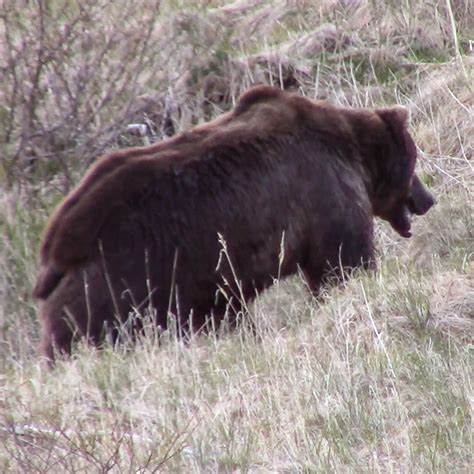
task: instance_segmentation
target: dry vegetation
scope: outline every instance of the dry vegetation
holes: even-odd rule
[[[264,1],[144,0],[24,1],[3,0],[0,4],[0,404],[0,472],[245,472],[472,472],[474,288],[473,150],[474,146],[474,4],[468,0],[376,0]],[[266,82],[345,105],[374,106],[399,103],[411,108],[413,133],[420,148],[420,174],[437,196],[438,206],[416,222],[415,235],[410,241],[399,239],[388,226],[378,223],[379,271],[375,274],[358,273],[342,287],[328,288],[325,302],[312,301],[298,277],[276,284],[249,308],[259,337],[248,337],[245,328],[230,335],[201,337],[185,347],[169,333],[159,343],[149,330],[138,344],[95,352],[80,346],[77,356],[49,372],[40,369],[35,354],[39,331],[35,303],[30,296],[36,273],[36,255],[41,231],[52,208],[98,155],[109,149],[157,140],[228,110],[242,91],[254,82]]]

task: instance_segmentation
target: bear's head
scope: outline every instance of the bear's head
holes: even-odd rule
[[[411,236],[411,219],[413,214],[423,215],[434,205],[435,201],[433,197],[423,184],[419,177],[414,172],[417,155],[416,145],[408,131],[408,111],[403,107],[398,106],[386,109],[376,109],[376,113],[382,121],[386,132],[381,134],[384,142],[382,146],[377,146],[376,166],[378,170],[372,200],[374,214],[389,222],[394,229],[402,236],[407,238]]]

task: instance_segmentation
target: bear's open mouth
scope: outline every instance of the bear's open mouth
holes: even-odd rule
[[[409,208],[406,204],[403,204],[392,217],[390,221],[391,226],[403,237],[408,238],[412,235],[411,231],[411,227],[412,215]]]

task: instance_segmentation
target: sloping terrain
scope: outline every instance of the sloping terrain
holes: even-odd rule
[[[4,1],[0,6],[0,335],[0,472],[251,472],[472,472],[474,285],[473,151],[474,147],[474,3],[467,0],[425,2],[365,0],[209,1],[202,0],[45,2]],[[438,203],[426,216],[416,219],[411,240],[400,239],[387,224],[377,222],[378,273],[358,273],[344,285],[326,289],[325,301],[313,302],[299,276],[277,283],[249,308],[259,338],[249,337],[245,328],[219,338],[207,335],[185,346],[169,333],[158,342],[150,329],[139,343],[96,352],[80,345],[76,356],[48,372],[38,366],[36,355],[39,332],[36,302],[30,297],[37,270],[37,252],[41,232],[52,209],[99,155],[111,149],[156,141],[227,111],[248,85],[263,82],[347,106],[405,105],[411,111],[411,130],[419,148],[419,174],[435,195]]]

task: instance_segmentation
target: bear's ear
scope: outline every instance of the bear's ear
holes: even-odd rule
[[[399,105],[390,108],[386,108],[376,109],[376,112],[379,116],[386,124],[388,126],[396,130],[401,130],[406,129],[408,124],[410,115],[408,109],[405,107]]]

